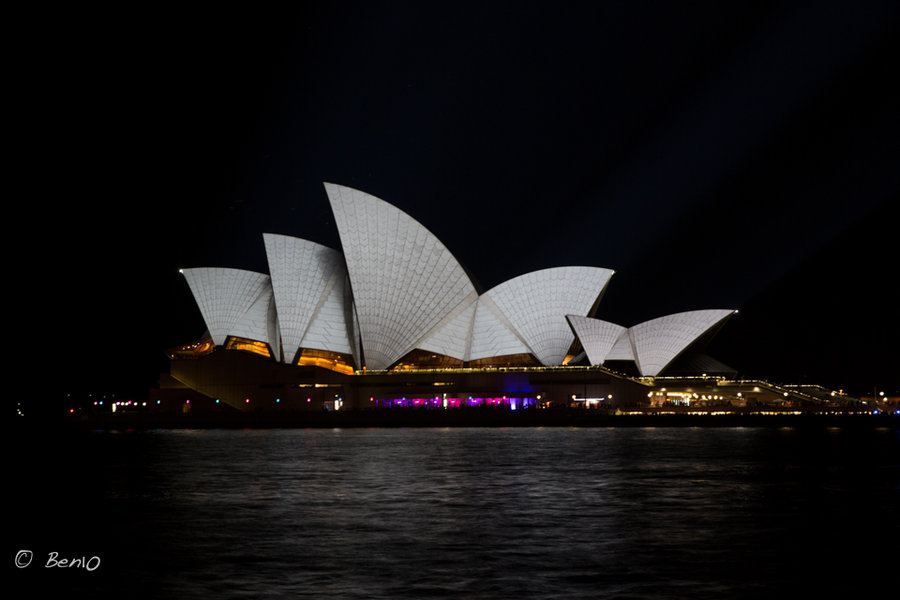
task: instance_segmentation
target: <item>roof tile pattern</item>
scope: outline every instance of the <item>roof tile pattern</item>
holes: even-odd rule
[[[316,243],[289,236],[268,233],[263,235],[276,304],[285,360],[292,361],[301,346],[314,318],[328,299],[335,285],[339,288],[336,293],[342,294],[344,275],[343,261],[339,252]],[[342,349],[334,351],[349,352],[346,329],[340,310],[341,302],[337,304],[333,298],[329,306],[331,311],[339,313],[340,325],[333,324],[333,314],[325,315],[332,322],[334,333],[338,333],[338,343]],[[321,346],[331,344],[318,337],[317,344],[308,347],[326,350],[332,350]]]
[[[578,315],[566,315],[574,333],[578,338],[589,359],[590,365],[602,365],[612,349],[627,328],[610,322]]]
[[[632,346],[632,342],[628,330],[624,330],[621,334],[606,356],[605,360],[624,360],[633,361],[635,356],[634,350]]]
[[[483,294],[496,305],[529,347],[536,358],[545,366],[561,365],[574,339],[574,335],[565,318],[566,314],[587,315],[611,278],[613,270],[593,267],[559,267],[530,272],[502,283]]]
[[[350,354],[354,354],[353,348],[350,341],[350,330],[347,323],[352,322],[350,318],[351,312],[347,305],[346,282],[346,274],[342,265],[335,273],[330,280],[301,342],[299,347]]]
[[[484,295],[479,298],[473,326],[472,341],[469,360],[474,360],[516,354],[527,354],[532,352],[531,348],[517,335],[513,327],[492,301]]]
[[[269,275],[238,269],[214,267],[202,268],[182,269],[182,271],[216,346],[224,344],[227,337],[244,316],[263,295],[272,293]]]
[[[264,234],[270,275],[229,268],[182,269],[215,344],[223,345],[229,335],[267,342],[280,360],[292,362],[302,347],[351,354],[358,368],[387,369],[416,347],[466,361],[529,353],[546,366],[561,365],[577,334],[592,365],[611,360],[634,360],[641,375],[656,376],[696,340],[734,313],[730,310],[703,310],[680,313],[648,321],[627,329],[616,324],[587,317],[608,284],[613,271],[594,267],[557,267],[533,272],[505,281],[479,297],[467,274],[448,250],[433,234],[404,212],[371,195],[348,187],[325,183],[344,254],[313,242],[279,234]]]
[[[463,269],[445,246],[430,232],[404,212],[373,196],[348,187],[325,184],[338,229],[352,285],[366,366],[370,369],[385,369],[416,347],[445,317],[474,293],[474,287]]]
[[[689,346],[705,333],[731,316],[736,311],[725,309],[711,309],[678,313],[643,322],[630,328],[629,333],[636,355],[635,360],[641,375],[652,377],[656,376]]]
[[[477,297],[474,291],[470,298],[461,304],[449,314],[445,318],[425,340],[418,345],[420,349],[438,353],[465,361],[469,360],[468,356],[471,343],[473,322],[477,304]]]
[[[227,335],[239,337],[251,340],[262,341],[268,344],[277,357],[280,347],[280,333],[278,327],[277,313],[274,301],[274,296],[271,285],[267,285],[265,290]]]

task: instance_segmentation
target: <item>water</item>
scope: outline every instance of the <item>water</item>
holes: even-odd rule
[[[22,548],[35,552],[31,566],[7,571],[14,586],[37,593],[51,586],[63,592],[89,591],[97,597],[198,598],[748,598],[844,593],[864,597],[880,583],[892,581],[900,522],[900,436],[888,429],[646,428],[474,428],[468,429],[224,430],[112,432],[21,439],[13,476],[17,504],[7,545],[10,560]],[[64,557],[99,556],[98,570],[45,568],[50,551]]]

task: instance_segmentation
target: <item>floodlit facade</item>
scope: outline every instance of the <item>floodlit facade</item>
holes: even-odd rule
[[[592,365],[602,365],[618,342],[626,349],[625,353],[621,351],[615,354],[625,360],[633,360],[633,352],[627,336],[623,336],[627,328],[607,321],[575,315],[567,315],[567,319],[573,330],[581,342],[583,348],[589,360]]]
[[[312,242],[284,235],[263,234],[271,278],[281,344],[281,354],[286,362],[296,362],[301,348],[314,349],[356,355],[351,340],[353,314],[349,304],[346,270],[340,252]]]
[[[274,346],[278,345],[277,332],[271,327],[277,320],[271,303],[273,294],[270,276],[245,270],[225,268],[195,268],[181,270],[197,303],[212,339],[216,345],[224,345],[228,337],[239,335]]]
[[[320,367],[343,375],[508,367],[560,367],[576,360],[582,348],[590,365],[601,365],[610,360],[633,361],[642,376],[658,376],[689,346],[725,321],[734,311],[696,311],[663,317],[629,328],[592,318],[614,272],[610,269],[586,266],[563,266],[522,274],[479,294],[467,273],[444,244],[409,215],[377,197],[348,187],[325,183],[341,244],[341,251],[290,236],[268,233],[263,235],[269,274],[224,268],[195,268],[182,270],[207,326],[211,343],[189,346],[178,357],[222,347],[248,351],[280,365]],[[515,408],[537,403],[538,395],[509,400],[507,395],[498,396]],[[445,394],[423,399],[428,405],[459,402]],[[204,384],[207,395],[226,393],[221,383],[208,381]],[[341,385],[324,379],[315,388]],[[432,386],[451,385],[434,379]],[[183,379],[204,379],[196,373]],[[388,405],[407,399],[387,399]],[[529,384],[515,383],[526,392]]]
[[[737,311],[733,310],[714,309],[683,312],[650,320],[628,328],[604,321],[577,315],[567,315],[568,322],[580,341],[592,365],[602,365],[608,360],[633,361],[642,376],[656,377],[690,346],[720,326]]]
[[[495,307],[503,319],[540,363],[546,366],[563,364],[574,337],[563,316],[572,312],[587,315],[596,307],[613,273],[610,269],[587,267],[559,267],[532,272],[512,279],[498,285],[486,293],[483,304],[488,307]],[[489,337],[495,335],[490,327],[479,332],[482,336]]]
[[[369,369],[387,369],[433,334],[447,316],[476,299],[477,294],[471,280],[450,252],[434,235],[405,213],[374,196],[346,187],[326,183],[326,189],[335,218],[351,280],[364,357],[364,365]]]

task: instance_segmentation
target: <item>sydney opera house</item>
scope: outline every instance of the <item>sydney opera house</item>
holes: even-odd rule
[[[482,293],[446,246],[411,216],[372,195],[340,185],[324,184],[341,242],[341,251],[287,235],[263,234],[268,274],[228,268],[188,268],[181,270],[207,327],[206,337],[171,351],[170,388],[190,391],[206,402],[241,410],[322,410],[409,407],[443,408],[492,406],[516,410],[573,402],[628,405],[647,398],[649,381],[668,374],[729,372],[729,368],[702,353],[707,342],[736,310],[695,310],[625,326],[593,318],[614,271],[592,266],[561,266],[520,275]]]

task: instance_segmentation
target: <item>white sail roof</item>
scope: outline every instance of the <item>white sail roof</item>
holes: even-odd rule
[[[606,361],[613,360],[620,360],[633,361],[635,356],[630,335],[629,330],[625,330],[620,335],[608,353],[605,359]]]
[[[424,350],[438,353],[465,361],[469,360],[469,349],[471,345],[473,324],[478,299],[474,291],[470,298],[459,305],[444,318],[418,347]]]
[[[489,297],[483,295],[479,298],[473,324],[472,341],[468,360],[475,360],[517,354],[525,354],[532,353],[531,349],[517,333],[513,326]]]
[[[274,301],[274,297],[271,285],[267,285],[264,291],[228,333],[228,335],[267,343],[277,358],[280,346],[280,333],[278,327],[277,313]]]
[[[431,233],[406,213],[371,195],[351,188],[326,183],[325,186],[335,218],[351,281],[366,366],[371,369],[387,368],[417,346],[452,312],[462,303],[471,301],[474,287],[463,269],[445,246]]]
[[[346,275],[340,252],[316,243],[290,236],[268,233],[263,235],[272,283],[285,360],[291,363],[301,347],[349,353],[350,349],[344,306],[344,284]]]
[[[567,319],[573,331],[578,338],[589,359],[590,365],[602,365],[612,349],[627,328],[610,322],[578,315],[567,315]]]
[[[628,328],[587,317],[608,285],[613,270],[591,267],[563,267],[540,270],[508,280],[479,296],[461,265],[435,236],[404,212],[371,195],[351,188],[325,183],[344,254],[313,242],[279,234],[264,234],[270,275],[229,268],[184,269],[184,274],[215,344],[223,345],[229,335],[266,342],[281,359],[291,363],[303,347],[352,354],[356,365],[376,370],[388,368],[416,348],[467,361],[527,353],[546,366],[561,365],[577,334],[592,365],[612,360],[634,360],[641,375],[656,376],[693,343],[736,311],[704,310],[669,315]]]
[[[653,319],[631,327],[629,333],[635,353],[635,360],[641,375],[655,377],[690,345],[712,328],[730,317],[736,311],[727,309],[711,309],[684,312]]]
[[[181,270],[190,288],[215,345],[223,345],[227,337],[251,308],[259,302],[263,305],[267,304],[265,296],[272,293],[269,275],[238,269],[214,267],[185,269]],[[266,337],[259,341],[269,341]]]
[[[301,348],[324,350],[353,355],[356,361],[358,357],[350,338],[352,329],[349,325],[353,318],[346,289],[346,274],[342,265],[338,274],[331,279],[316,309],[300,344]]]
[[[529,348],[534,356],[545,366],[561,365],[575,337],[565,318],[567,314],[586,315],[601,295],[613,274],[612,270],[593,267],[557,267],[528,273],[502,283],[483,294],[495,304]]]

